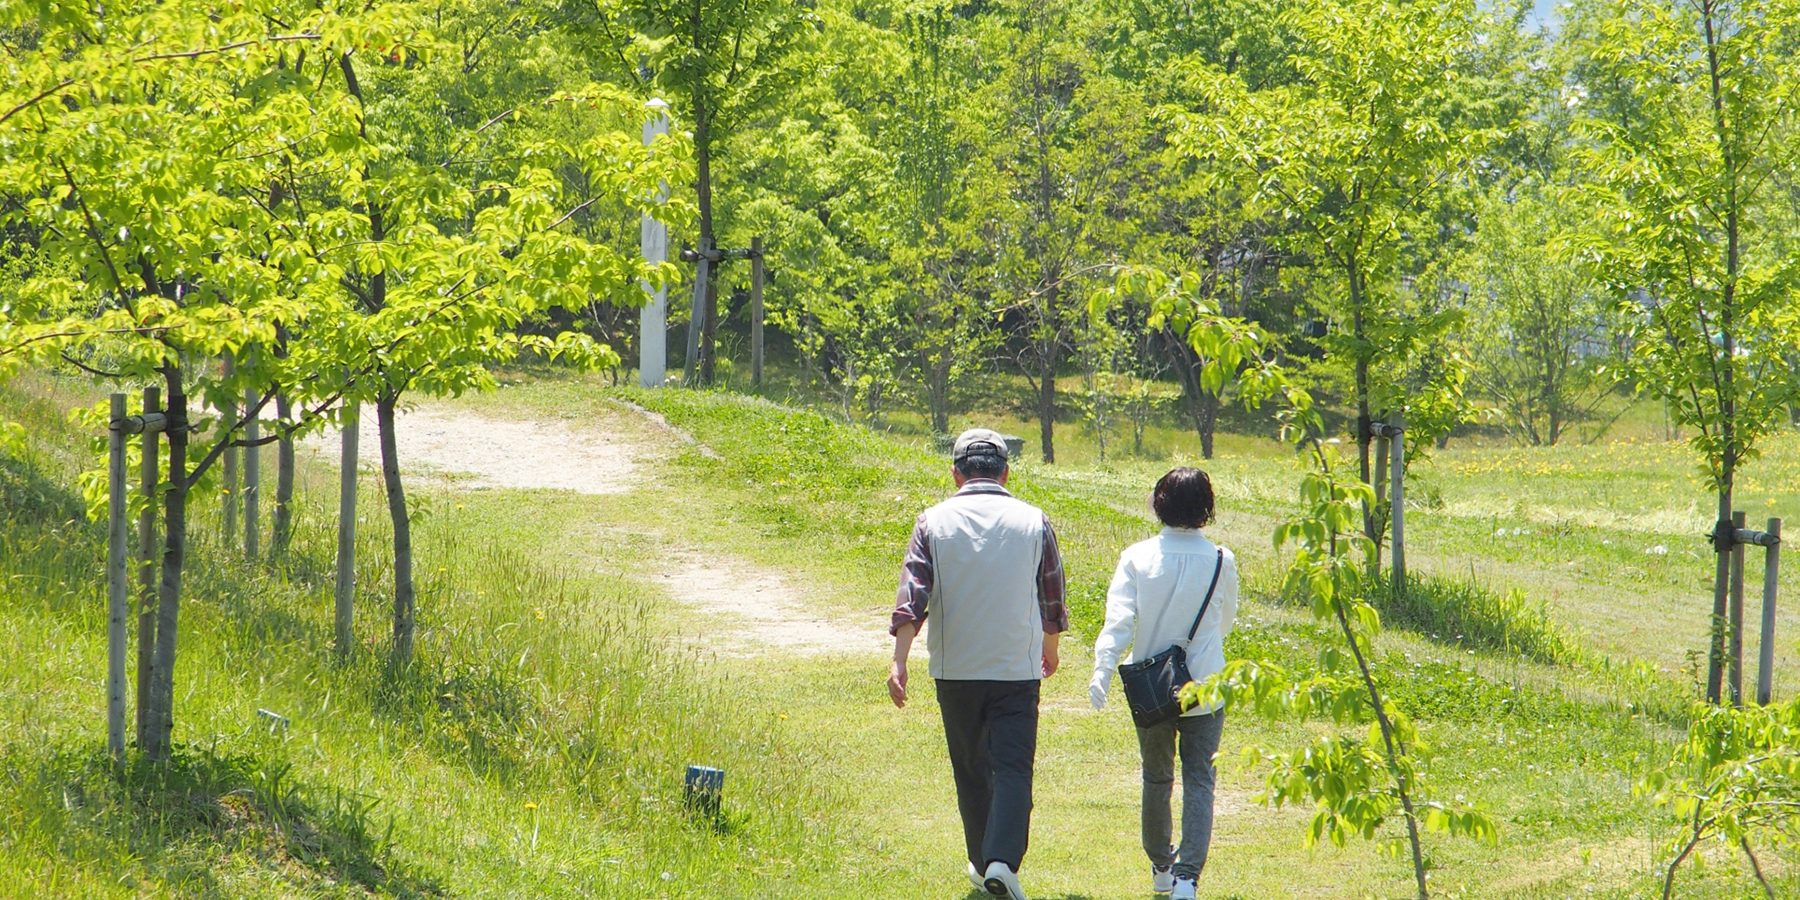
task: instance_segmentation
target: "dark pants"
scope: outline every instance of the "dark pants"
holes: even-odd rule
[[[1032,799],[1032,784],[1038,720],[1039,681],[974,681],[938,680],[937,689],[969,861],[981,870],[991,861],[1003,861],[1017,871],[1027,850]]]
[[[1197,877],[1205,866],[1213,825],[1215,770],[1212,761],[1220,742],[1224,716],[1223,710],[1211,714],[1182,717],[1150,727],[1137,729],[1141,754],[1143,783],[1141,825],[1143,847],[1154,866],[1172,866],[1176,876]],[[1171,799],[1178,746],[1183,780],[1182,828],[1178,854],[1172,845]]]

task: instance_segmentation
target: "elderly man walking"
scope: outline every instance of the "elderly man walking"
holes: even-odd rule
[[[970,882],[994,896],[1025,900],[1017,875],[1028,845],[1040,681],[1058,668],[1058,637],[1068,626],[1062,565],[1054,533],[1043,511],[1012,496],[1005,488],[1009,473],[1005,440],[990,429],[969,429],[953,445],[954,495],[919,515],[907,549],[890,630],[896,641],[887,688],[896,707],[907,705],[908,655],[916,634],[930,615],[926,638],[964,831]]]

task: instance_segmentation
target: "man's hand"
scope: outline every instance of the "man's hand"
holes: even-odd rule
[[[1042,661],[1042,677],[1047,678],[1055,673],[1059,665],[1059,642],[1060,634],[1046,634],[1044,639]]]
[[[908,673],[905,661],[895,660],[891,665],[887,685],[891,700],[897,708],[904,708],[907,702],[907,687]]]
[[[1093,709],[1100,710],[1106,705],[1107,693],[1111,678],[1111,671],[1104,669],[1095,669],[1090,682],[1090,703]]]

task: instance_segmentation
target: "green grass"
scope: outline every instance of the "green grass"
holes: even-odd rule
[[[177,790],[114,780],[91,760],[100,740],[98,535],[65,489],[80,456],[52,404],[13,390],[0,407],[43,432],[32,454],[3,468],[0,614],[16,634],[15,679],[0,682],[0,812],[0,842],[0,893],[293,895],[426,892],[464,895],[964,897],[956,816],[929,679],[918,678],[915,705],[898,712],[886,702],[881,657],[784,657],[684,651],[683,634],[707,629],[662,586],[664,547],[686,547],[780,571],[812,607],[845,621],[885,622],[902,543],[916,513],[948,490],[948,467],[919,434],[882,434],[811,412],[728,394],[610,389],[584,379],[531,378],[457,405],[474,413],[566,419],[657,446],[633,492],[606,497],[463,489],[454,480],[418,478],[422,664],[396,683],[377,661],[386,591],[379,491],[364,492],[358,663],[333,665],[329,650],[329,472],[309,470],[294,562],[274,570],[243,566],[218,540],[206,508],[185,624],[177,736],[193,762]],[[1406,607],[1390,607],[1376,658],[1386,690],[1422,724],[1431,796],[1480,803],[1502,824],[1498,847],[1429,837],[1434,882],[1442,896],[1641,896],[1657,885],[1656,861],[1675,824],[1630,792],[1637,775],[1668,751],[1678,723],[1667,698],[1683,696],[1682,648],[1696,644],[1701,565],[1683,555],[1705,498],[1678,448],[1637,444],[1530,451],[1457,444],[1419,465],[1409,561],[1423,582]],[[1134,742],[1123,711],[1085,708],[1086,656],[1117,550],[1152,531],[1144,498],[1156,474],[1189,453],[1176,443],[1165,458],[1017,468],[1016,489],[1055,518],[1068,560],[1076,625],[1061,673],[1046,684],[1029,886],[1038,897],[1142,897]],[[1213,896],[1404,896],[1411,880],[1404,862],[1370,845],[1309,849],[1300,842],[1310,812],[1256,804],[1263,765],[1246,748],[1289,749],[1327,725],[1236,716],[1228,722],[1218,830],[1204,890]],[[1251,591],[1227,653],[1305,669],[1330,636],[1275,596],[1280,564],[1267,536],[1292,505],[1296,466],[1277,445],[1235,437],[1209,465],[1222,498],[1218,536],[1237,550]],[[724,831],[685,821],[678,779],[688,761],[728,769]],[[1716,851],[1705,869],[1682,875],[1683,896],[1742,897],[1751,883],[1732,854]],[[245,797],[242,818],[176,817],[152,829],[144,813],[185,808],[174,796]],[[652,407],[717,452],[718,460],[666,438],[617,405],[624,398]],[[1766,496],[1792,507],[1789,455],[1772,454],[1751,472]],[[1792,850],[1764,856],[1784,890],[1800,890]],[[331,840],[272,836],[282,814]],[[270,735],[257,707],[289,717],[288,731]],[[68,398],[63,387],[28,381],[28,394]]]

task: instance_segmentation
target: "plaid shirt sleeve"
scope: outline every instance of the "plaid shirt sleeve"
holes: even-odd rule
[[[928,613],[928,600],[936,579],[931,556],[930,538],[924,516],[920,514],[907,546],[903,562],[895,609],[891,616],[890,635],[895,634],[900,626],[909,622],[921,627]]]
[[[1066,590],[1062,559],[1054,530],[1046,515],[1043,526],[1044,542],[1038,576],[1038,597],[1043,630],[1048,634],[1056,634],[1069,630],[1069,620],[1065,599]]]

